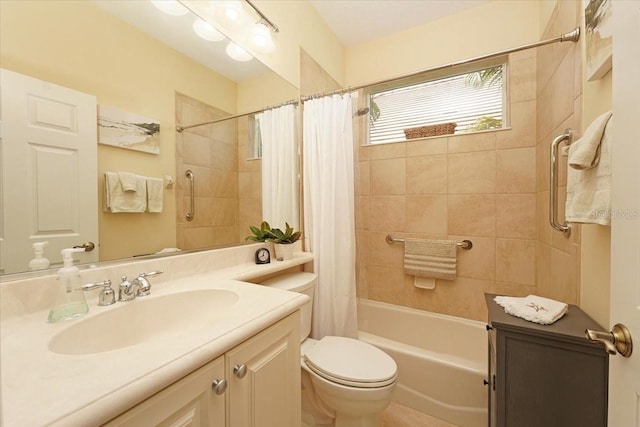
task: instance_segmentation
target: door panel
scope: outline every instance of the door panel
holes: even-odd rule
[[[640,2],[634,1],[612,1],[614,26],[613,41],[613,116],[612,163],[612,214],[610,327],[617,323],[624,323],[629,329],[636,348],[628,359],[619,355],[610,358],[609,411],[609,426],[640,427],[640,168],[640,128],[638,124],[638,113],[640,109],[640,43]]]
[[[60,250],[89,241],[98,244],[97,194],[97,104],[94,96],[2,69],[0,83],[2,124],[0,136],[2,155],[2,222],[0,245],[1,256],[0,267],[4,273],[26,271],[33,256],[32,243],[46,240],[45,255],[54,266],[61,261]],[[80,262],[94,262],[99,260],[97,246],[93,251],[75,255]]]

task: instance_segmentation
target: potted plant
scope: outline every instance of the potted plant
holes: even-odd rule
[[[267,221],[263,221],[260,225],[260,227],[252,226],[249,227],[252,233],[252,235],[246,237],[245,240],[249,241],[260,242],[266,242],[271,241],[271,228]]]
[[[301,238],[301,231],[296,231],[286,222],[284,231],[278,228],[273,228],[268,232],[271,235],[270,240],[274,243],[274,247],[276,252],[276,258],[286,260],[292,258],[293,250],[292,244]]]
[[[296,231],[286,222],[284,231],[278,228],[271,228],[268,222],[264,221],[260,224],[260,227],[250,226],[250,228],[252,235],[246,237],[245,240],[259,242],[273,242],[277,259],[292,259],[293,248],[292,244],[301,238],[301,231]]]

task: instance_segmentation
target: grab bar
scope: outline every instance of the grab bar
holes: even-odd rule
[[[457,246],[462,248],[463,249],[468,250],[472,249],[473,245],[472,241],[468,240],[464,240],[460,242],[456,242]],[[392,244],[396,242],[400,243],[404,243],[405,239],[398,238],[394,238],[394,237],[390,235],[386,235],[385,240],[388,244]]]
[[[560,143],[566,141],[568,145],[571,143],[572,135],[572,129],[566,129],[564,134],[556,137],[552,142],[550,152],[550,184],[549,217],[550,225],[554,229],[563,233],[565,237],[569,237],[571,233],[571,228],[569,224],[561,224],[557,221],[558,207],[558,196],[557,192],[558,182],[557,172],[558,164],[558,148]]]
[[[195,193],[194,189],[195,187],[195,178],[193,173],[190,169],[185,172],[185,176],[190,180],[190,211],[186,213],[186,217],[187,221],[193,221],[195,214],[195,201],[194,203]]]

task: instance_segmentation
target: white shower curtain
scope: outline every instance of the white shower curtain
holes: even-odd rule
[[[299,227],[299,172],[298,149],[296,142],[296,128],[295,123],[296,109],[295,105],[286,105],[275,109],[265,111],[257,115],[262,143],[262,217],[273,227],[284,229],[286,222],[297,230]]]
[[[314,268],[318,278],[313,310],[312,338],[321,338],[328,335],[357,337],[357,326],[355,278],[354,163],[353,154],[352,103],[349,95],[335,95],[305,102],[303,119],[303,150],[305,235],[307,236],[310,250],[314,255]]]

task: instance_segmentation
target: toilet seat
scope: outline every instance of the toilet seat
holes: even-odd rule
[[[379,349],[365,342],[350,338],[333,336],[327,336],[318,341],[304,356],[304,361],[309,369],[325,379],[342,385],[360,388],[374,388],[387,386],[395,382],[397,375],[397,365],[391,357]]]

